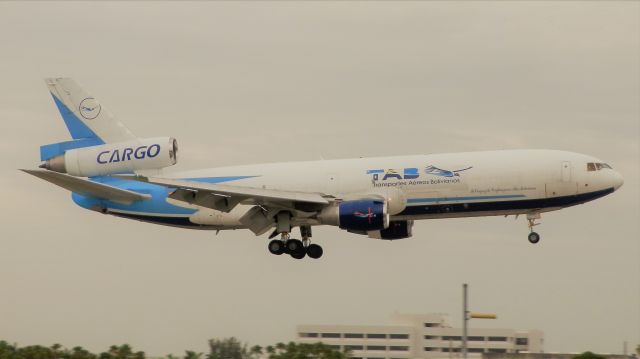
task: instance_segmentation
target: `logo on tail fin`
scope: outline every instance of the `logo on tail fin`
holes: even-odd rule
[[[100,114],[101,108],[100,104],[92,97],[87,97],[81,101],[79,107],[79,111],[82,117],[86,119],[90,120],[94,119]]]

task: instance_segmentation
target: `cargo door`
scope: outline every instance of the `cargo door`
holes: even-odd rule
[[[572,166],[571,162],[567,161],[560,162],[560,173],[556,172],[556,174],[552,177],[554,178],[553,182],[547,183],[546,182],[545,187],[546,197],[550,198],[568,196],[575,195],[578,191],[578,187],[577,182],[572,180]]]

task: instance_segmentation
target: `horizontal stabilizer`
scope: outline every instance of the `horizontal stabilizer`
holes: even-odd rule
[[[56,143],[40,146],[40,161],[46,161],[56,156],[63,155],[67,151],[72,149],[88,147],[95,146],[103,144],[103,142],[97,138],[87,138],[68,141]]]
[[[122,189],[108,185],[56,172],[45,170],[30,170],[22,169],[22,171],[57,185],[68,190],[81,195],[103,199],[123,204],[129,204],[136,201],[146,200],[151,198],[149,194],[144,194]]]

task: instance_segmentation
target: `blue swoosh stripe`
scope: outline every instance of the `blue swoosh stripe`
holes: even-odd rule
[[[259,177],[261,176],[222,176],[220,177],[212,177],[190,178],[185,178],[185,180],[193,181],[195,182],[214,183],[220,183],[239,180],[243,179]]]
[[[456,197],[429,198],[411,198],[406,201],[409,203],[431,203],[436,202],[459,201],[486,200],[503,199],[521,198],[525,198],[525,195],[519,194],[521,195],[505,195],[483,196],[478,196]]]

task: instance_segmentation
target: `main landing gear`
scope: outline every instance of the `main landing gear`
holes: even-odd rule
[[[541,217],[540,213],[530,213],[532,214],[527,214],[528,225],[530,230],[530,232],[528,236],[528,239],[530,243],[535,244],[539,242],[541,238],[539,234],[537,232],[533,231],[533,227],[540,224],[541,223],[535,223],[535,220],[540,219]]]
[[[269,252],[275,255],[289,254],[292,257],[296,259],[301,259],[307,256],[314,259],[322,258],[323,252],[322,246],[310,243],[311,234],[311,230],[310,226],[302,226],[300,228],[302,240],[289,238],[289,233],[281,233],[281,239],[275,239],[269,242],[268,247]]]

